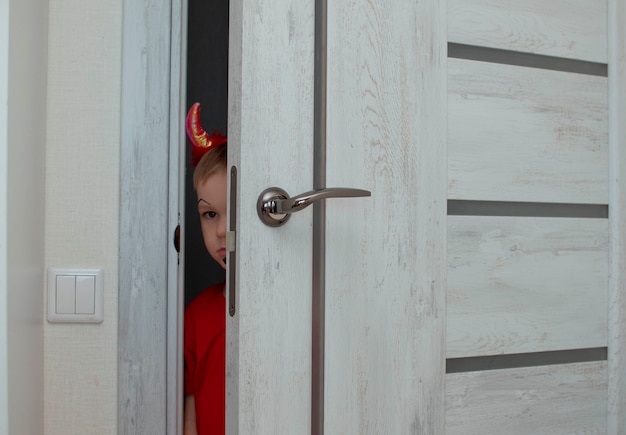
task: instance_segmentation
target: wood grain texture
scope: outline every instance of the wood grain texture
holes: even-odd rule
[[[449,28],[448,33],[449,41],[459,43],[560,57],[603,63],[607,63],[607,0],[554,0],[550,1],[536,0],[517,1],[513,0],[449,0],[448,22]]]
[[[448,216],[447,357],[490,355],[567,349],[602,347],[607,345],[608,222],[603,219],[530,218]]]
[[[313,53],[314,5],[312,1],[267,0],[255,1],[230,2],[229,97],[229,164],[237,166],[239,177],[237,208],[237,293],[235,318],[227,317],[227,433],[286,435],[309,433],[311,422],[311,287],[312,218],[310,209],[297,213],[284,227],[272,228],[264,225],[257,216],[256,199],[266,187],[279,186],[293,196],[312,189],[313,95]]]
[[[610,249],[609,334],[608,359],[609,369],[609,377],[608,434],[621,434],[626,426],[626,233],[624,226],[626,215],[626,154],[626,129],[623,124],[626,117],[626,32],[623,27],[626,20],[626,4],[620,0],[609,0],[609,21],[610,25],[609,44],[609,135],[611,163],[610,168],[610,194],[609,215],[611,243]]]
[[[543,434],[547,435],[570,434],[606,434],[607,363],[597,362],[525,368],[449,374],[446,378],[446,435],[492,435]]]
[[[118,432],[125,434],[147,433],[156,435],[166,433],[167,379],[167,331],[168,253],[167,246],[171,246],[167,206],[169,199],[168,195],[170,95],[170,72],[171,2],[167,0],[152,2],[148,9],[143,3],[124,2],[123,19],[123,60],[122,83],[120,243],[119,276]]]
[[[593,76],[455,59],[448,59],[448,91],[449,173],[448,198],[457,199],[607,204],[608,199],[608,147],[607,78]]]
[[[445,23],[445,2],[430,0],[419,2],[372,0],[329,2],[328,126],[327,186],[364,188],[372,192],[371,198],[327,200],[326,323],[326,434],[443,434],[445,271]]]

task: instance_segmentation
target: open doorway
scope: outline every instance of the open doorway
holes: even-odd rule
[[[188,16],[186,110],[195,102],[200,102],[202,106],[201,117],[204,128],[208,131],[217,130],[227,135],[228,85],[228,0],[188,0]],[[187,139],[186,146],[185,196],[185,261],[184,276],[186,305],[208,286],[225,281],[225,271],[209,256],[203,243],[196,203],[196,194],[193,187],[193,168],[190,163],[191,148]]]
[[[217,203],[226,204],[226,147],[214,147],[192,163],[192,148],[198,148],[197,138],[192,147],[190,138],[185,134],[184,191],[184,259],[182,272],[184,288],[183,375],[183,427],[185,433],[224,433],[225,393],[219,398],[225,387],[225,321],[223,288],[221,283],[225,282],[225,263],[217,264],[214,251],[210,254],[206,249],[213,243],[224,243],[217,234],[225,234],[215,229],[222,227],[215,222],[225,222],[226,210],[219,209],[219,214],[224,220],[215,219]],[[229,0],[187,0],[187,39],[186,72],[183,103],[186,114],[195,103],[201,104],[200,119],[202,127],[210,134],[216,131],[227,136],[228,100],[228,34]],[[196,172],[201,175],[201,182],[194,189],[194,176]],[[223,167],[223,174],[213,166],[208,170],[206,161],[213,165],[219,160],[216,166]],[[223,177],[224,184],[218,182]]]

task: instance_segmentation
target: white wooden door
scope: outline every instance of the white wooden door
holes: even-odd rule
[[[235,306],[227,326],[227,428],[229,433],[298,434],[318,431],[320,423],[326,434],[621,433],[624,416],[624,309],[623,285],[615,279],[624,268],[623,231],[616,222],[623,207],[621,174],[620,147],[619,113],[623,103],[623,47],[616,24],[624,9],[618,1],[496,2],[486,0],[416,1],[356,0],[329,3],[327,7],[327,64],[315,70],[316,3],[284,0],[231,1],[229,158],[237,173],[231,184],[236,212],[234,261],[229,261],[229,295]],[[324,186],[361,188],[371,191],[371,198],[327,200],[325,207],[297,212],[286,225],[271,229],[257,218],[256,200],[263,189],[277,185],[293,196],[319,186],[314,138],[318,124],[314,108],[315,80],[323,77],[326,88]],[[325,291],[324,364],[320,381],[314,337],[320,325],[313,313],[312,290],[321,280]],[[323,386],[323,424],[315,395],[321,381]],[[321,248],[323,263],[321,273],[315,266]],[[606,65],[614,74],[609,84]]]
[[[235,316],[227,318],[227,428],[230,434],[304,434],[320,423],[311,386],[323,381],[324,433],[441,433],[443,429],[445,254],[445,17],[443,4],[437,0],[423,2],[382,0],[333,2],[328,6],[327,89],[326,187],[355,187],[371,191],[371,198],[327,199],[322,239],[313,241],[313,206],[293,215],[285,225],[275,229],[264,225],[257,216],[256,200],[263,189],[277,185],[293,196],[314,189],[314,77],[315,5],[313,1],[264,0],[231,2],[229,160],[237,169],[236,280]],[[326,298],[324,380],[312,374],[312,282],[323,278]],[[325,244],[325,277],[313,267],[315,243]]]

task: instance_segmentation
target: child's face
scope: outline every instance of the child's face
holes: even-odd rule
[[[198,201],[197,205],[200,218],[201,228],[205,245],[212,258],[225,269],[226,267],[226,251],[225,246],[227,202],[227,172],[225,168],[210,175],[205,181],[200,183],[197,187],[197,193]]]

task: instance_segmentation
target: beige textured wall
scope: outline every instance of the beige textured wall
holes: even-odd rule
[[[119,204],[120,107],[122,22],[122,0],[49,0],[48,114],[46,155],[45,252],[45,267],[99,267],[104,269],[104,321],[100,324],[51,324],[45,321],[44,332],[45,347],[44,366],[44,423],[46,435],[89,434],[113,434],[117,432],[117,292]]]

